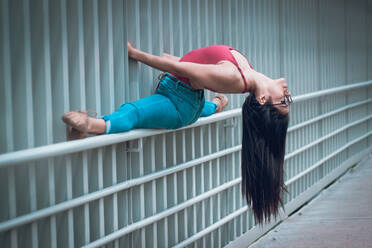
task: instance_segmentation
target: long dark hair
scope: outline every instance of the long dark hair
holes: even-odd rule
[[[246,99],[242,108],[243,130],[241,159],[242,187],[242,194],[246,197],[247,203],[253,211],[256,222],[263,225],[263,221],[270,222],[271,215],[278,217],[280,205],[284,208],[282,197],[282,192],[287,191],[284,184],[283,173],[283,169],[285,150],[285,142],[289,119],[288,114],[283,114],[268,101],[263,105],[259,104],[254,94],[250,94]]]

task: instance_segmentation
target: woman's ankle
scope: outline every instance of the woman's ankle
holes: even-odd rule
[[[101,134],[105,133],[106,129],[106,123],[104,119],[98,118],[88,117],[88,133],[97,134]]]

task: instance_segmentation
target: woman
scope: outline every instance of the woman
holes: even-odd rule
[[[270,221],[271,214],[278,216],[279,204],[284,205],[280,194],[285,188],[283,181],[283,169],[285,140],[288,123],[289,104],[291,99],[286,82],[283,78],[274,80],[254,70],[244,56],[237,50],[225,45],[215,45],[194,50],[180,58],[167,54],[158,57],[135,48],[128,42],[128,56],[133,59],[139,61],[159,70],[166,72],[161,79],[155,94],[135,102],[123,104],[118,110],[111,114],[98,119],[90,117],[85,112],[73,111],[65,114],[62,118],[65,123],[72,127],[74,134],[83,137],[88,133],[111,133],[127,131],[133,128],[161,128],[174,129],[193,123],[201,116],[207,116],[223,110],[227,103],[227,97],[222,94],[217,95],[211,102],[204,101],[204,88],[221,93],[250,93],[243,105],[242,178],[242,191],[246,198],[248,205],[252,207],[256,220],[261,224],[263,220]]]

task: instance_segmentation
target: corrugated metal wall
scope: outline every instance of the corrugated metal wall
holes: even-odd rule
[[[348,1],[327,0],[235,1],[212,0],[144,1],[2,0],[0,6],[0,108],[5,117],[0,124],[0,158],[5,160],[8,153],[66,141],[65,128],[60,118],[63,113],[75,109],[95,109],[99,114],[108,114],[125,101],[131,101],[150,95],[156,85],[158,72],[144,65],[128,60],[126,46],[127,39],[140,49],[159,55],[164,52],[179,56],[193,49],[212,44],[228,44],[245,53],[255,69],[275,78],[285,76],[293,95],[298,96],[317,91],[372,79],[372,0]],[[240,170],[241,116],[233,114],[173,132],[151,132],[145,136],[140,130],[137,138],[126,138],[125,134],[101,136],[76,142],[76,153],[71,150],[41,159],[14,164],[1,164],[0,170],[0,244],[5,247],[67,247],[79,246],[97,241],[117,247],[166,247],[178,244],[210,247],[223,246],[255,227],[252,216],[246,208],[240,193]],[[286,178],[290,193],[285,196],[287,204],[292,202],[349,158],[371,147],[372,86],[312,98],[293,104],[291,111],[291,127],[297,127],[307,121],[354,103],[362,103],[289,132],[287,142]],[[229,95],[230,103],[227,110],[239,109],[244,99],[245,95]],[[329,155],[343,148],[347,143],[349,147],[323,161]],[[214,95],[207,92],[207,98],[211,99]]]

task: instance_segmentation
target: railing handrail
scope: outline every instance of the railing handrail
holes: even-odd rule
[[[155,129],[137,129],[125,133],[104,135],[95,136],[84,139],[53,144],[12,152],[0,155],[0,168],[5,166],[12,165],[57,156],[78,152],[86,150],[114,144],[155,135],[162,134],[174,131],[175,130]],[[344,91],[368,86],[372,85],[372,80],[328,89],[309,93],[293,97],[294,102],[299,102],[327,95],[338,93]],[[193,124],[188,126],[183,127],[177,130],[186,129],[208,124],[227,119],[239,116],[241,113],[241,108],[221,112],[208,117],[203,117]]]
[[[293,96],[293,100],[296,102],[299,102],[307,100],[318,97],[329,95],[337,93],[348,90],[351,90],[372,85],[372,80],[368,80],[370,81],[361,82],[348,85],[341,86],[323,90],[318,91],[305,94],[294,97]]]

